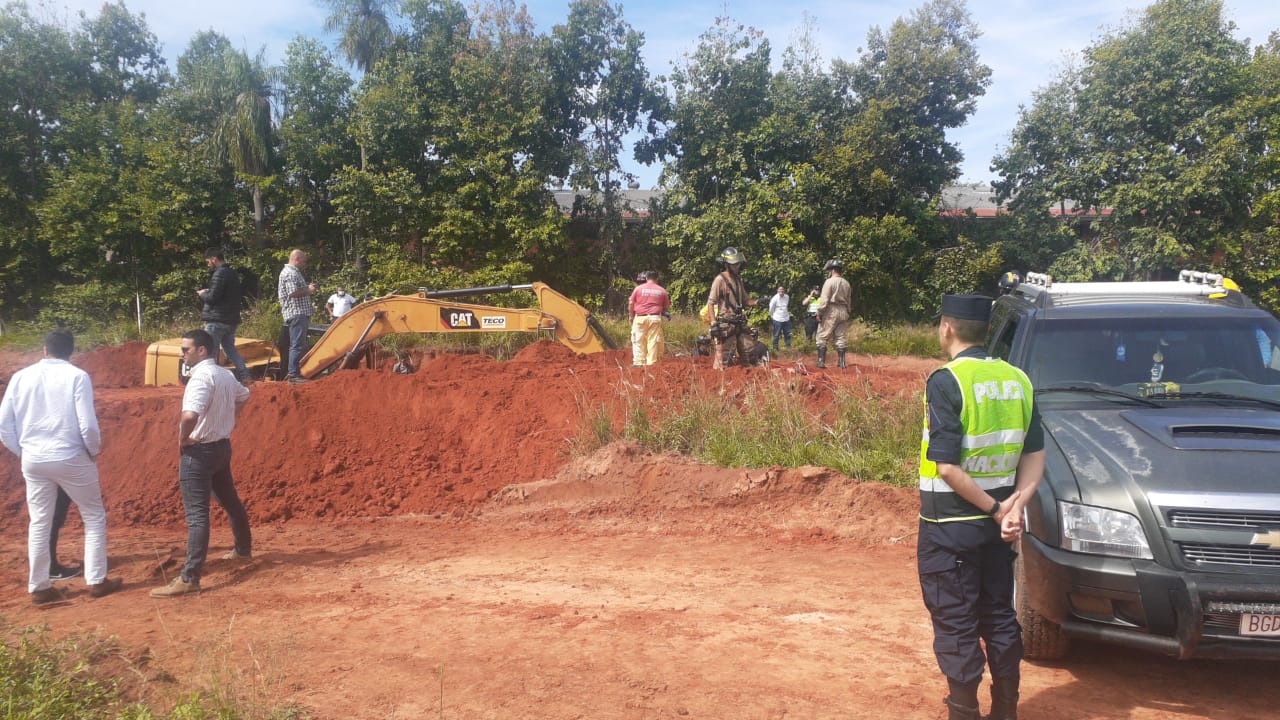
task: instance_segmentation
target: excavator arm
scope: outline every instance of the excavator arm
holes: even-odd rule
[[[372,341],[387,335],[403,333],[462,333],[523,332],[545,334],[580,354],[600,352],[617,347],[590,312],[577,303],[539,281],[526,285],[502,286],[436,291],[421,290],[417,295],[390,295],[360,304],[333,322],[300,362],[300,374],[310,379],[341,361],[346,366],[350,360],[359,356]],[[540,306],[536,309],[505,308],[452,301],[451,298],[525,290],[532,290]]]

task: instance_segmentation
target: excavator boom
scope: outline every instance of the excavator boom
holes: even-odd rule
[[[338,363],[361,353],[370,342],[384,336],[398,333],[477,332],[527,332],[545,334],[580,354],[600,352],[617,348],[595,318],[582,306],[539,281],[528,285],[488,287],[438,291],[421,290],[417,295],[390,295],[360,304],[332,323],[301,361],[300,372],[303,377],[311,378]],[[532,290],[540,306],[536,309],[503,308],[455,301],[450,298],[524,290]]]

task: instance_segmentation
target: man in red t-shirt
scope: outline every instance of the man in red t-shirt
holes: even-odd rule
[[[629,309],[633,319],[632,334],[640,351],[632,366],[645,366],[657,363],[662,354],[664,341],[662,325],[663,314],[670,309],[670,300],[668,292],[657,283],[659,275],[655,270],[645,272],[646,282],[634,289],[629,301]]]

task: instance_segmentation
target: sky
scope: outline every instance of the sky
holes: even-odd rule
[[[983,182],[995,179],[989,168],[991,159],[1006,147],[1022,106],[1031,104],[1033,92],[1049,83],[1068,63],[1107,32],[1129,25],[1151,3],[1129,0],[967,0],[968,11],[983,34],[977,41],[980,61],[992,68],[991,82],[966,126],[947,132],[966,157],[961,166],[962,182]],[[668,75],[673,65],[695,49],[699,38],[722,15],[761,31],[771,44],[775,65],[797,36],[808,15],[813,21],[817,46],[824,62],[837,58],[856,62],[869,30],[876,26],[887,32],[896,19],[907,16],[924,3],[875,0],[622,0],[624,19],[645,36],[644,60],[651,75]],[[145,14],[147,25],[159,40],[171,70],[193,36],[201,30],[216,30],[251,54],[264,49],[268,62],[283,63],[288,42],[297,35],[314,37],[333,47],[337,38],[322,31],[326,9],[315,0],[123,0],[132,12]],[[1275,0],[1224,0],[1225,16],[1237,26],[1236,37],[1255,47],[1280,27],[1280,7]],[[79,10],[95,15],[103,0],[26,0],[34,15],[76,25]],[[568,0],[527,0],[526,4],[539,32],[548,32],[567,17]],[[624,161],[624,167],[637,175],[643,188],[656,186],[659,168]]]

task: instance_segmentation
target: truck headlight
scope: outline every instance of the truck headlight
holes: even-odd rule
[[[1131,514],[1105,508],[1065,502],[1058,502],[1062,520],[1062,546],[1072,551],[1102,555],[1131,558],[1152,559],[1150,548],[1139,520]]]

